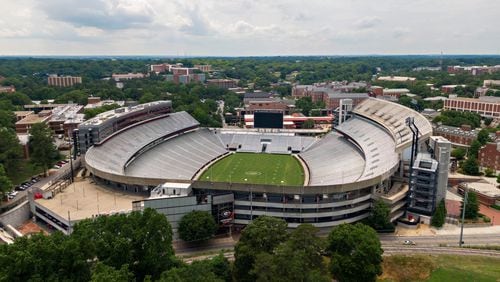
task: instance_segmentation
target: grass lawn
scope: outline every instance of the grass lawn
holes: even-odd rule
[[[380,281],[471,281],[499,281],[500,273],[500,259],[481,256],[464,256],[442,255],[437,256],[425,255],[419,255],[409,256],[397,255],[393,256],[384,257],[383,268],[384,273],[379,278]]]
[[[283,185],[299,186],[304,184],[304,172],[302,166],[296,158],[290,155],[282,155],[262,153],[234,153],[220,160],[207,169],[202,175],[199,180],[207,181],[241,183],[281,185],[283,180]]]

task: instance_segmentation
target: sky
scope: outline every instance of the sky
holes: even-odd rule
[[[251,56],[413,54],[491,54],[500,55],[500,0],[265,0],[0,0],[0,55],[150,55],[173,56]]]

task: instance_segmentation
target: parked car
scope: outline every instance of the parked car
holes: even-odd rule
[[[53,168],[58,169],[62,168],[61,167],[61,166],[56,164],[56,166],[55,164]]]
[[[415,245],[417,244],[413,241],[409,240],[406,240],[402,243],[405,245]]]

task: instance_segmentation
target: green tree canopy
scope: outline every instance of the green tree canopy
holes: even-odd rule
[[[390,209],[388,205],[380,199],[376,201],[375,202],[370,215],[367,219],[367,224],[376,230],[380,230],[393,229],[394,227],[390,220]]]
[[[227,258],[226,259],[222,253],[210,259],[192,261],[191,265],[183,264],[178,267],[170,269],[162,274],[159,281],[172,282],[224,282],[224,281],[228,282],[232,281],[231,270],[231,266]]]
[[[209,212],[201,211],[192,211],[184,216],[180,219],[178,230],[179,236],[182,240],[190,242],[193,241],[201,241],[210,239],[215,233],[217,229],[217,225],[213,217]]]
[[[476,193],[472,192],[466,192],[468,193],[468,197],[465,209],[465,218],[468,219],[477,219],[479,214],[479,204],[478,202]],[[462,201],[461,208],[461,215],[463,211],[464,201]]]
[[[253,268],[257,256],[262,253],[272,253],[277,246],[288,238],[287,228],[287,224],[284,220],[272,217],[265,216],[261,216],[254,220],[244,229],[238,242],[235,247],[234,275],[238,281],[255,281],[256,277],[251,271]]]
[[[91,281],[94,282],[115,282],[130,281],[134,281],[132,273],[128,269],[128,265],[124,265],[118,270],[112,267],[106,265],[100,262],[98,262],[94,268],[92,272]]]
[[[466,150],[462,148],[456,148],[452,150],[451,155],[451,156],[456,158],[457,160],[461,160],[465,157],[466,153]]]
[[[133,212],[127,215],[118,215],[107,217],[99,217],[96,219],[87,219],[79,222],[74,228],[72,236],[77,238],[82,247],[89,251],[100,261],[109,266],[119,269],[124,265],[129,265],[129,269],[140,282],[149,274],[155,279],[159,277],[161,273],[169,269],[177,263],[174,254],[172,246],[172,229],[165,216],[151,209],[147,209],[142,212]]]
[[[477,159],[474,157],[469,157],[462,165],[462,171],[464,174],[471,175],[480,175],[479,166]]]
[[[13,185],[9,178],[8,178],[6,173],[2,164],[0,164],[0,192],[2,196],[2,200],[5,196],[7,192],[8,193],[11,190]]]
[[[302,97],[296,101],[296,108],[301,110],[302,113],[306,116],[310,116],[310,113],[314,106],[311,97]]]
[[[441,227],[444,225],[447,213],[446,207],[444,199],[442,199],[439,204],[434,213],[431,220],[431,225],[437,227]]]
[[[328,237],[328,249],[331,254],[330,270],[334,278],[340,281],[375,281],[377,276],[382,273],[382,255],[383,251],[378,237],[374,229],[361,223],[352,225],[348,224],[342,224],[332,230]]]
[[[477,139],[481,145],[484,145],[490,141],[489,132],[487,129],[481,129],[478,134],[477,137]]]
[[[14,130],[3,127],[4,128],[0,127],[0,164],[2,164],[7,174],[11,177],[18,171],[18,167],[20,160],[23,156],[21,144],[20,144],[18,139]]]
[[[259,254],[256,258],[254,268],[252,272],[256,277],[258,281],[330,281],[327,269],[323,261],[322,253],[325,246],[325,242],[317,236],[319,230],[315,227],[309,224],[302,224],[292,231],[288,240],[278,245],[272,254],[264,252]]]
[[[29,141],[30,153],[31,161],[35,164],[43,168],[46,174],[48,169],[52,166],[59,156],[59,154],[52,140],[52,133],[50,129],[46,124],[42,123],[37,123],[32,126],[30,133],[30,137]]]

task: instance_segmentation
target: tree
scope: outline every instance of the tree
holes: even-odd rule
[[[11,191],[13,185],[9,178],[8,178],[6,173],[2,164],[0,164],[0,192],[2,195],[2,199],[5,198],[6,194],[10,191]]]
[[[498,175],[497,176],[497,183],[500,183],[500,174]]]
[[[96,281],[126,281],[125,277],[131,278],[130,273],[138,282],[149,276],[153,279],[158,279],[162,273],[180,264],[175,258],[172,246],[172,230],[165,216],[151,209],[147,209],[142,212],[135,211],[127,215],[123,214],[82,220],[76,224],[71,235],[65,235],[60,232],[56,232],[48,236],[41,234],[16,239],[13,245],[0,245],[0,281],[88,281],[92,278]]]
[[[296,101],[296,108],[300,109],[302,113],[306,116],[309,116],[311,111],[312,110],[314,105],[313,104],[311,97],[302,97]]]
[[[432,217],[431,221],[431,225],[437,227],[441,227],[444,225],[447,213],[446,207],[444,199],[442,199],[439,204]]]
[[[461,160],[465,157],[466,153],[466,150],[462,148],[455,148],[457,149],[453,149],[451,153],[451,156],[456,158],[457,160]]]
[[[367,224],[376,230],[380,230],[393,229],[394,227],[390,220],[390,209],[388,205],[380,199],[376,201],[375,202],[370,215],[367,219]]]
[[[481,150],[482,144],[476,139],[474,140],[473,140],[469,149],[469,152],[468,157],[471,158],[477,158],[477,157],[479,153],[480,148]]]
[[[477,137],[477,139],[482,146],[483,144],[483,146],[490,141],[489,132],[487,129],[481,129],[478,134]]]
[[[14,130],[3,127],[4,128],[0,127],[0,164],[3,164],[5,170],[8,176],[12,176],[18,172],[18,168],[20,160],[23,156],[21,144],[20,144],[18,139]]]
[[[142,104],[152,102],[158,99],[152,94],[153,93],[147,92],[143,94],[139,100],[139,103]]]
[[[375,281],[377,276],[382,273],[382,255],[383,251],[379,239],[375,230],[368,226],[360,223],[352,225],[348,224],[342,224],[332,230],[328,237],[328,249],[331,254],[330,270],[334,278],[340,281]]]
[[[234,276],[239,281],[255,281],[256,277],[251,271],[253,269],[256,258],[259,254],[264,253],[271,254],[276,247],[277,246],[288,238],[287,229],[287,224],[284,220],[272,217],[264,216],[260,216],[254,220],[244,229],[238,242],[235,247]]]
[[[31,135],[29,141],[30,153],[31,161],[42,168],[46,175],[48,170],[59,156],[58,152],[52,141],[52,134],[50,128],[46,124],[42,123],[38,123],[33,125],[30,131]]]
[[[308,119],[303,123],[302,128],[305,129],[310,129],[314,128],[315,124],[313,120],[312,119]]]
[[[182,240],[190,242],[193,241],[201,241],[210,239],[215,233],[217,229],[217,225],[213,217],[210,213],[203,211],[197,211],[195,210],[183,216],[180,220],[178,230],[179,236]]]
[[[300,224],[290,235],[289,239],[276,247],[272,254],[268,253],[262,253],[257,256],[253,270],[251,271],[256,277],[258,281],[271,281],[275,280],[284,281],[329,281],[328,273],[321,254],[324,249],[325,245],[323,240],[317,236],[319,229],[309,224]]]
[[[123,281],[133,281],[133,275],[128,269],[128,265],[124,265],[118,270],[112,267],[106,265],[99,261],[94,268],[92,274],[91,281],[94,282]]]
[[[463,163],[462,168],[462,170],[464,174],[471,175],[480,175],[479,167],[477,159],[474,157],[470,157]]]
[[[82,247],[92,253],[93,257],[109,266],[119,269],[124,265],[129,265],[129,269],[137,280],[141,281],[148,275],[155,279],[159,278],[160,274],[169,269],[177,264],[172,246],[172,229],[166,217],[152,209],[146,209],[142,212],[135,211],[126,215],[122,214],[113,216],[82,220],[74,226],[72,236],[75,237]]]
[[[465,215],[464,215],[466,219],[477,219],[479,214],[479,204],[477,198],[476,193],[472,192],[465,192],[468,193],[467,198],[467,202],[465,210]],[[463,202],[462,200],[461,209],[461,215],[463,212],[464,200]]]
[[[486,177],[496,177],[496,171],[493,169],[488,167],[486,168],[485,168],[484,172]]]

